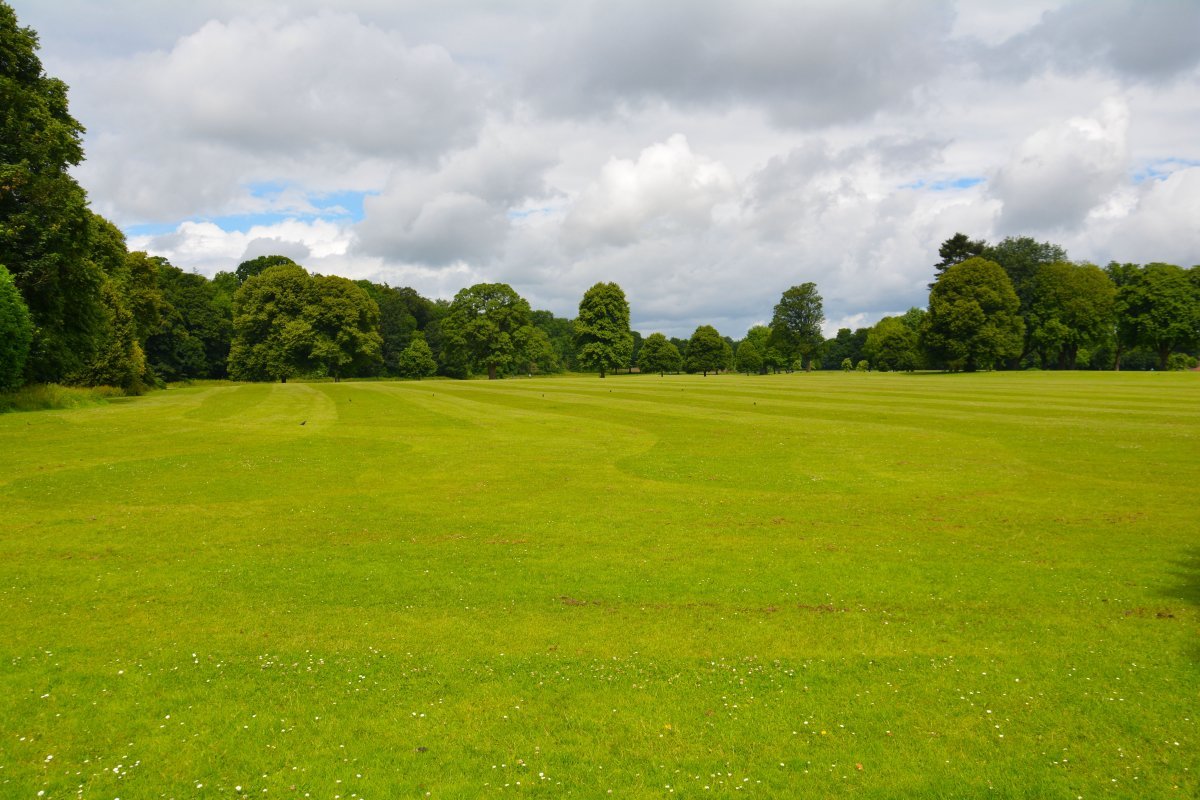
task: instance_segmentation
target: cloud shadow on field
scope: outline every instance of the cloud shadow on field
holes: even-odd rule
[[[1180,600],[1200,611],[1200,547],[1192,547],[1185,550],[1175,559],[1171,561],[1168,573],[1172,581],[1161,593],[1167,597]],[[1200,662],[1200,643],[1193,642],[1188,653],[1193,662]]]

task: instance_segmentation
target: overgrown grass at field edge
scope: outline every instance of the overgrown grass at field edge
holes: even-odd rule
[[[1195,488],[1200,478],[1200,387],[1194,374],[993,374],[966,376],[820,373],[788,376],[627,376],[476,382],[243,385],[175,389],[115,405],[0,417],[0,608],[0,797],[302,797],[657,796],[864,797],[1196,797],[1200,684],[1200,542]]]

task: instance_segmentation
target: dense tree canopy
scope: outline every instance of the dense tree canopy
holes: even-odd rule
[[[782,294],[780,302],[775,306],[771,326],[771,343],[789,362],[798,361],[807,362],[810,369],[813,355],[823,342],[821,327],[824,321],[822,301],[814,283],[809,282],[788,289]]]
[[[603,379],[611,369],[629,366],[632,357],[633,339],[630,329],[630,309],[624,293],[616,283],[597,283],[584,294],[579,306],[579,314],[574,324],[578,361],[583,365],[597,370]]]
[[[1030,301],[1027,322],[1032,349],[1039,354],[1042,368],[1075,369],[1080,347],[1089,347],[1104,341],[1111,335],[1114,321],[1116,290],[1108,276],[1095,265],[1079,265],[1065,262],[1040,265],[1030,284]]]
[[[930,293],[930,305],[923,332],[925,346],[953,370],[974,371],[981,368],[989,369],[1021,354],[1024,325],[1019,313],[1019,301],[1008,277],[998,264],[979,257],[975,257],[948,268],[938,279]]]
[[[1140,345],[1151,349],[1158,357],[1158,369],[1165,369],[1172,350],[1194,346],[1200,341],[1200,299],[1193,276],[1178,266],[1161,263],[1151,263],[1139,269],[1130,264],[1123,269],[1110,267],[1109,274],[1116,274],[1118,284],[1116,305],[1119,315],[1118,337],[1127,347]]]
[[[940,258],[939,262],[935,265],[936,275],[940,276],[947,268],[970,258],[982,255],[987,245],[984,240],[972,240],[962,232],[957,232],[940,245],[938,251]]]
[[[498,284],[478,284],[459,291],[451,303],[447,314],[442,321],[441,332],[445,338],[448,364],[453,370],[462,372],[463,376],[485,369],[490,380],[499,377],[500,372],[518,361],[520,346],[530,337],[531,311],[529,304],[508,285]]]
[[[413,335],[409,344],[399,357],[397,371],[400,376],[418,379],[436,374],[437,365],[432,352],[422,333],[418,332]]]

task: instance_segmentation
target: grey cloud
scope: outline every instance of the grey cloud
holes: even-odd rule
[[[1128,155],[1126,139],[1130,112],[1122,101],[1110,100],[1093,117],[1077,117],[1036,132],[1025,140],[1009,162],[998,171],[990,186],[991,193],[1004,204],[998,227],[1002,233],[1015,234],[1075,228],[1082,223],[1090,211],[1127,180]]]
[[[647,3],[624,0],[576,5],[555,24],[548,26],[525,67],[526,93],[547,108],[560,113],[585,115],[660,101],[680,105],[756,105],[765,108],[776,122],[787,126],[810,127],[868,117],[881,109],[906,105],[914,89],[939,69],[941,44],[953,20],[949,4],[942,2],[875,0],[851,3],[825,1],[800,3],[675,0]]]
[[[1101,68],[1127,79],[1155,81],[1168,80],[1194,69],[1200,62],[1197,37],[1200,32],[1200,4],[1190,0],[1076,0],[1061,8],[1046,12],[1037,25],[989,51],[981,60],[990,73],[1005,73],[1023,80],[1038,75],[1049,66],[1072,73]]]
[[[266,255],[280,255],[285,256],[301,264],[305,264],[311,254],[310,248],[303,243],[294,241],[271,237],[260,237],[252,240],[248,243],[240,259],[243,261]]]
[[[511,143],[486,136],[477,147],[455,153],[433,170],[397,169],[380,195],[367,198],[364,204],[365,217],[357,227],[359,252],[410,263],[442,266],[459,262],[490,262],[499,257],[509,228],[508,213],[512,207],[528,197],[540,196],[548,192],[541,177],[552,161],[529,142]]]

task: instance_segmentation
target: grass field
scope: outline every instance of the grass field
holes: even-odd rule
[[[0,798],[312,797],[331,798],[479,797],[1198,797],[1200,789],[1200,376],[1191,373],[919,375],[818,373],[787,376],[628,376],[461,382],[380,382],[190,387],[90,408],[0,415]]]

